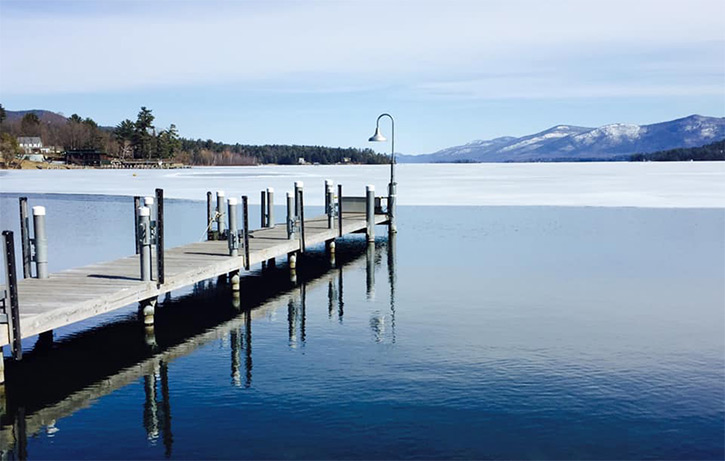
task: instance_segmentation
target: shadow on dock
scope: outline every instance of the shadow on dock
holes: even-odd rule
[[[175,359],[190,354],[209,342],[228,337],[231,347],[231,385],[251,387],[253,374],[251,321],[281,307],[280,295],[290,294],[287,312],[290,347],[306,341],[306,294],[308,289],[327,286],[329,316],[344,319],[343,283],[344,267],[366,260],[367,296],[374,296],[375,271],[381,262],[383,252],[387,253],[388,282],[390,286],[390,312],[393,343],[395,339],[395,237],[392,233],[387,240],[380,240],[373,246],[357,238],[340,239],[333,259],[326,251],[310,251],[293,272],[284,263],[245,273],[241,280],[241,296],[236,296],[225,277],[196,283],[191,294],[159,299],[154,327],[145,327],[135,313],[116,321],[57,340],[41,336],[32,351],[25,353],[22,361],[7,361],[7,379],[0,400],[2,415],[0,431],[0,454],[3,459],[27,459],[27,438],[44,430],[51,434],[55,429],[55,422],[91,405],[96,400],[143,378],[145,399],[142,424],[150,441],[162,440],[167,458],[171,456],[173,445],[169,391],[168,364]],[[380,320],[376,317],[369,322],[377,341],[380,335]]]

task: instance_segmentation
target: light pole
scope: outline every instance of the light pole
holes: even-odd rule
[[[397,229],[395,221],[395,211],[396,189],[396,185],[394,173],[395,158],[394,139],[394,119],[390,114],[384,113],[377,117],[375,134],[369,138],[369,142],[384,142],[388,140],[380,133],[379,124],[381,118],[387,116],[391,121],[392,134],[391,137],[391,145],[390,182],[388,188],[388,206],[389,228],[391,232],[396,233]]]

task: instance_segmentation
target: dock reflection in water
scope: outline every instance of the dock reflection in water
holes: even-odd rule
[[[97,400],[142,379],[144,395],[143,413],[140,419],[150,446],[156,446],[160,438],[166,458],[172,456],[174,442],[169,372],[174,360],[187,355],[216,340],[229,340],[231,354],[231,387],[250,388],[253,380],[252,319],[271,315],[283,305],[287,304],[288,338],[290,348],[304,347],[307,340],[307,293],[326,286],[328,317],[335,315],[341,325],[344,318],[343,280],[345,267],[357,266],[365,258],[367,295],[374,294],[375,272],[380,265],[382,251],[388,250],[388,272],[391,294],[389,314],[375,312],[370,324],[377,342],[383,339],[385,318],[389,315],[395,342],[394,303],[393,297],[395,280],[394,234],[372,246],[356,239],[338,242],[335,259],[321,252],[309,252],[291,280],[286,266],[271,267],[242,277],[241,297],[236,297],[224,278],[197,283],[189,295],[162,299],[157,309],[155,328],[145,328],[135,313],[113,322],[49,343],[45,337],[19,362],[9,362],[0,429],[0,453],[3,459],[28,459],[28,438],[45,431],[49,435],[57,431],[56,422],[94,404]]]

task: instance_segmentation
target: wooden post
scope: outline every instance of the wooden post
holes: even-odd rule
[[[163,285],[165,283],[164,264],[164,258],[165,254],[164,249],[164,200],[163,189],[158,188],[155,190],[156,194],[157,213],[156,232],[157,239],[156,244],[157,280],[159,285]]]
[[[140,248],[139,227],[139,223],[137,211],[141,205],[141,196],[134,196],[134,215],[135,237],[135,254],[140,254]]]
[[[294,213],[294,199],[291,192],[287,192],[286,196],[287,210],[287,235],[288,239],[292,239],[294,231],[294,222],[295,218]]]
[[[366,188],[366,209],[367,231],[367,238],[368,242],[373,242],[375,239],[375,190],[373,185],[367,185]]]
[[[338,203],[338,218],[339,236],[342,237],[343,235],[343,211],[342,206],[343,202],[342,197],[342,185],[338,183],[338,199],[337,197]]]
[[[243,216],[243,223],[244,245],[244,266],[246,270],[250,270],[249,251],[249,236],[248,203],[248,196],[242,196]]]
[[[275,227],[274,214],[274,190],[272,187],[268,187],[267,190],[267,227]]]
[[[294,213],[296,218],[299,218],[300,214],[300,205],[299,201],[300,191],[303,189],[304,185],[302,181],[295,181],[294,185],[295,201],[295,213]]]
[[[2,233],[4,240],[4,252],[6,279],[5,310],[8,317],[8,325],[9,341],[11,345],[13,357],[17,360],[22,359],[22,348],[20,326],[19,306],[17,286],[17,280],[13,231],[3,231]]]
[[[217,239],[220,240],[225,238],[225,234],[226,230],[224,214],[225,210],[224,209],[225,195],[224,191],[217,191],[217,224],[218,234]]]
[[[300,252],[304,253],[306,249],[305,244],[305,232],[304,209],[304,194],[303,189],[301,186],[299,189],[299,208],[300,230]]]
[[[227,202],[228,204],[228,212],[229,224],[228,241],[229,255],[234,257],[238,256],[239,246],[237,216],[237,205],[238,205],[236,197],[230,197]]]
[[[27,197],[19,197],[20,219],[21,241],[23,272],[23,278],[28,278],[32,277],[31,260],[31,252],[29,226],[29,218],[27,201]]]
[[[212,192],[208,190],[207,195],[207,218],[206,222],[207,226],[207,240],[215,240],[214,232],[213,227],[213,219],[214,215],[212,199]]]

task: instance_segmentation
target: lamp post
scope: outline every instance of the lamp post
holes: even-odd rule
[[[396,233],[397,229],[395,221],[395,211],[396,189],[396,185],[394,173],[395,158],[394,139],[394,119],[390,114],[384,113],[377,117],[375,134],[369,138],[369,142],[384,142],[388,140],[380,133],[379,124],[381,118],[387,116],[391,121],[391,147],[390,180],[388,188],[388,209],[389,227],[391,232]]]

